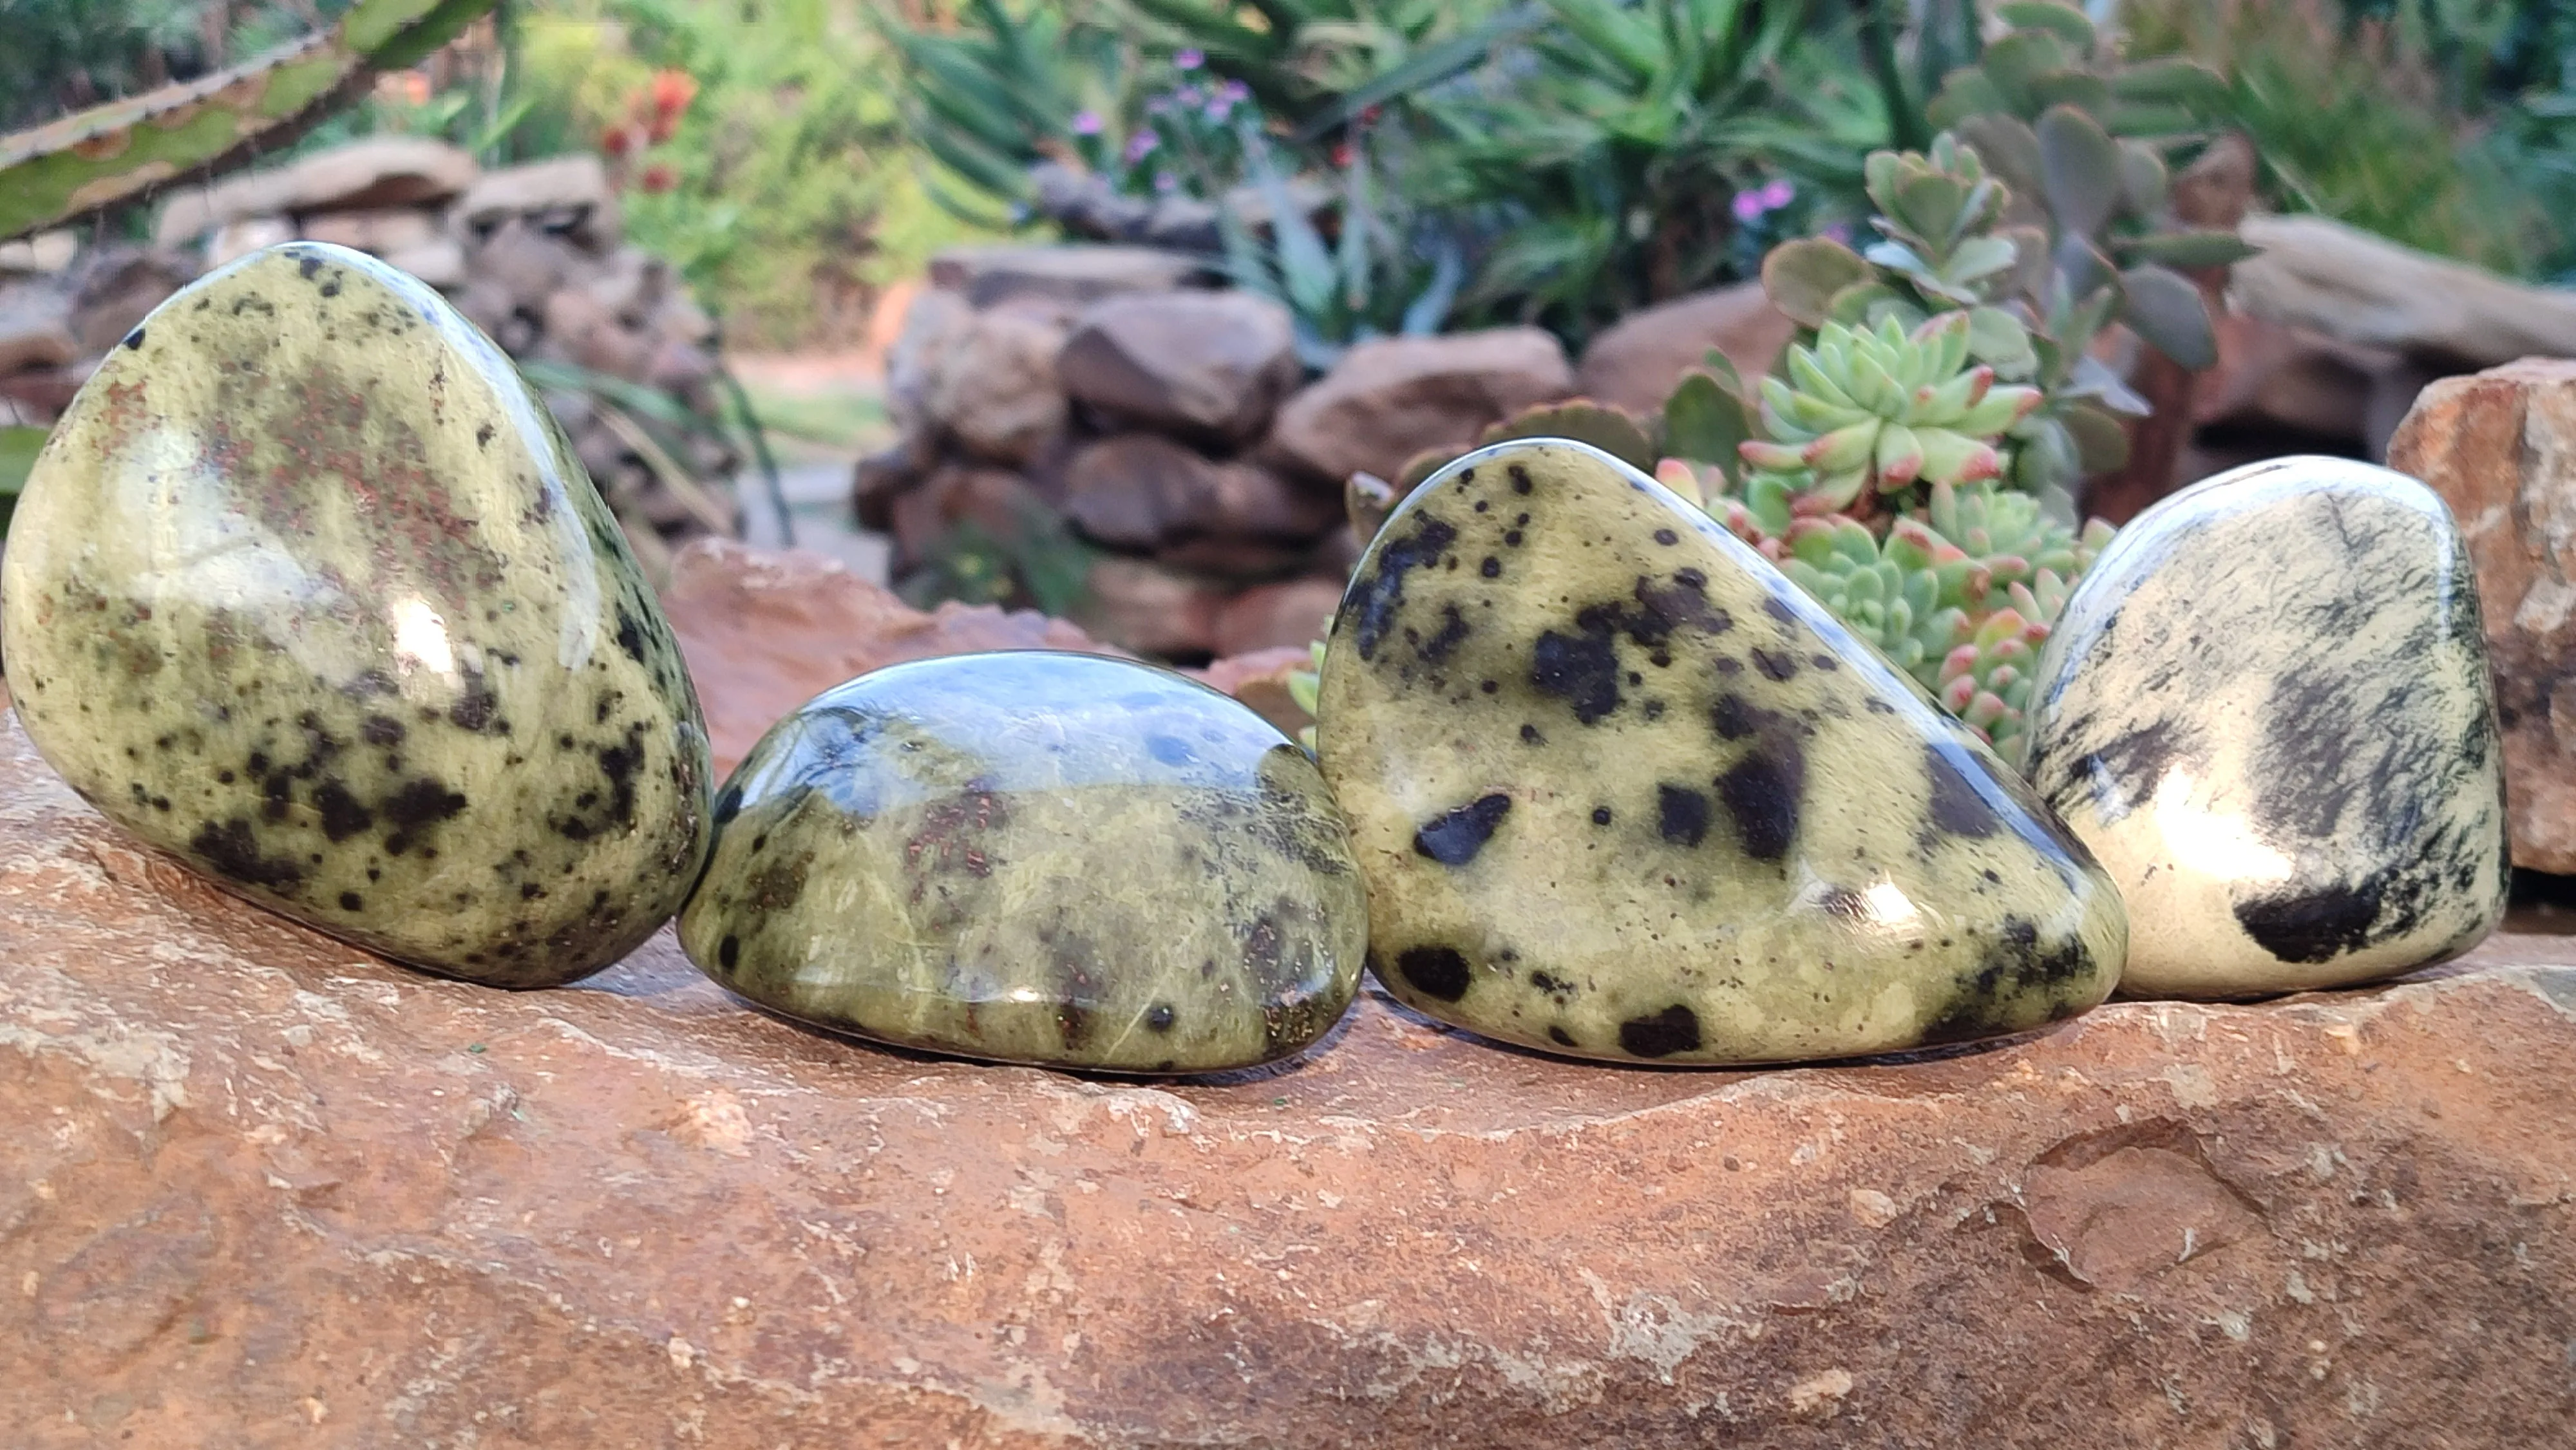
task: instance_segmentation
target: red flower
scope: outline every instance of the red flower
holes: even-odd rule
[[[623,157],[631,146],[631,131],[624,127],[609,127],[602,132],[599,142],[601,151],[611,157]]]
[[[640,179],[641,188],[647,193],[657,194],[671,190],[676,183],[676,176],[669,164],[655,163],[645,169]]]

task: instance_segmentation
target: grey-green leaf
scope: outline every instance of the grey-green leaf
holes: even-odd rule
[[[2259,250],[2228,230],[2205,229],[2161,233],[2124,240],[2119,246],[2123,256],[2135,262],[2154,262],[2177,268],[2194,269],[2228,265],[2256,254]]]
[[[1763,288],[1775,307],[1805,327],[1818,327],[1825,320],[1827,305],[1835,293],[1868,275],[1868,265],[1846,245],[1828,238],[1805,238],[1776,246],[1765,258],[1762,270]]]
[[[2120,274],[2126,301],[2120,316],[2140,337],[2186,369],[2196,371],[2213,366],[2218,358],[2212,325],[2200,290],[2191,281],[2163,266],[2148,264],[2133,267]]]
[[[2064,232],[2091,237],[2107,222],[2121,195],[2120,153],[2108,134],[2087,113],[2062,103],[2043,112],[2036,127],[2048,205]]]
[[[1713,373],[1696,368],[1686,372],[1665,405],[1663,417],[1663,450],[1667,455],[1720,466],[1731,474],[1738,457],[1737,445],[1755,436],[1744,403]]]

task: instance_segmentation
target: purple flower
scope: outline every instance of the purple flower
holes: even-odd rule
[[[1774,180],[1764,186],[1759,194],[1765,210],[1776,210],[1789,204],[1795,195],[1795,188],[1789,180],[1783,178]]]
[[[1077,113],[1071,122],[1072,133],[1079,136],[1093,136],[1101,133],[1104,125],[1102,117],[1094,111],[1084,110]]]
[[[1185,71],[1195,70],[1201,67],[1205,61],[1204,53],[1196,48],[1185,48],[1174,55],[1173,62],[1176,68]]]
[[[1247,85],[1239,80],[1227,79],[1217,89],[1218,97],[1230,104],[1240,104],[1249,99],[1250,94]]]
[[[1227,120],[1234,103],[1221,93],[1209,100],[1204,110],[1204,114],[1209,121],[1221,123]]]
[[[1139,130],[1130,136],[1123,153],[1125,162],[1130,165],[1138,164],[1158,147],[1159,139],[1152,130]]]
[[[1759,191],[1746,190],[1735,192],[1730,204],[1731,213],[1739,223],[1749,224],[1759,219],[1765,210]]]
[[[1170,171],[1159,171],[1155,174],[1153,184],[1158,193],[1168,194],[1176,191],[1179,185],[1178,178]]]
[[[1833,240],[1848,245],[1853,238],[1853,230],[1849,222],[1836,222],[1825,228],[1823,235]]]

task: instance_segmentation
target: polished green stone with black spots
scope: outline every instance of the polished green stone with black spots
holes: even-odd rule
[[[179,291],[110,352],[51,435],[19,502],[0,578],[0,639],[15,705],[38,751],[101,812],[252,900],[375,951],[439,973],[515,988],[556,984],[599,970],[641,943],[679,906],[706,854],[709,762],[703,722],[676,644],[609,511],[508,359],[429,288],[367,256],[326,245],[295,242],[254,254]]]
[[[941,658],[885,668],[823,694],[771,729],[719,795],[714,858],[680,918],[681,946],[715,981],[788,1016],[892,1044],[993,1060],[1141,1073],[1192,1073],[1250,1066],[1294,1053],[1322,1036],[1348,1008],[1365,955],[1366,905],[1343,822],[1309,756],[1237,701],[1166,671],[1105,657],[1032,651]]]
[[[1363,558],[1333,626],[1318,690],[1321,766],[1348,818],[1369,891],[1373,969],[1406,1004],[1483,1034],[1549,1051],[1620,1061],[1746,1064],[1870,1053],[2028,1029],[2087,1009],[2112,991],[2126,950],[2123,906],[2103,872],[2009,768],[1775,569],[1697,509],[1605,453],[1563,440],[1511,442],[1470,454],[1422,485],[1391,517]]]

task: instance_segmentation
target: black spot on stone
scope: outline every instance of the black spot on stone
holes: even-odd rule
[[[1574,1038],[1561,1026],[1551,1025],[1548,1029],[1548,1038],[1560,1046],[1573,1047],[1577,1045]]]
[[[1721,675],[1733,676],[1741,672],[1743,666],[1740,660],[1727,656],[1719,656],[1713,662],[1713,668]]]
[[[1764,612],[1778,622],[1784,624],[1794,624],[1797,620],[1797,612],[1786,600],[1775,594],[1766,596],[1762,605]]]
[[[1519,735],[1523,743],[1534,745],[1545,744],[1545,735],[1533,724],[1525,723],[1520,726]]]
[[[1502,570],[1499,558],[1494,556],[1486,556],[1479,567],[1482,577],[1490,579],[1498,577]]]
[[[1541,992],[1553,994],[1570,990],[1571,984],[1561,980],[1542,970],[1532,970],[1528,979],[1532,987]]]
[[[357,912],[363,909],[363,899],[357,892],[345,891],[339,894],[338,903],[342,910],[353,912]]]
[[[378,808],[403,836],[407,836],[435,823],[449,819],[464,811],[469,803],[465,796],[451,790],[438,780],[418,778],[405,783],[392,795],[380,801]]]
[[[1687,847],[1697,847],[1706,836],[1710,822],[1711,804],[1707,796],[1696,789],[1664,784],[1658,787],[1658,831],[1665,841]]]
[[[309,280],[316,276],[325,263],[323,257],[316,252],[305,251],[298,257],[298,271],[304,279]]]
[[[2127,731],[2085,756],[2075,773],[2077,779],[2108,783],[2115,798],[2100,800],[2106,820],[2115,821],[2151,798],[2157,786],[2173,764],[2198,758],[2203,753],[2201,743],[2187,728],[2168,716]]]
[[[446,713],[449,720],[459,728],[472,732],[479,732],[492,722],[497,709],[497,697],[487,686],[479,673],[467,673],[464,692]]]
[[[362,739],[368,744],[383,747],[398,745],[406,738],[406,728],[402,722],[381,714],[371,714],[362,720],[360,732]]]
[[[1445,946],[1416,946],[1399,953],[1397,961],[1398,974],[1413,988],[1427,996],[1444,1002],[1456,1002],[1464,996],[1471,982],[1470,969],[1464,956],[1455,949]]]
[[[1973,782],[1970,771],[1981,777],[1985,771],[1960,747],[1947,741],[1932,741],[1925,744],[1925,762],[1931,785],[1929,808],[1932,826],[1947,836],[1981,839],[1994,835],[2002,824],[1997,810]]]
[[[1488,679],[1480,682],[1479,689],[1482,694],[1493,695],[1499,693],[1499,681]]]
[[[1158,1033],[1168,1033],[1176,1022],[1176,1010],[1170,1003],[1159,1003],[1151,1007],[1145,1015],[1144,1024],[1149,1030]]]
[[[1636,1058],[1659,1058],[1697,1050],[1702,1046],[1700,1026],[1695,1014],[1687,1005],[1675,1004],[1658,1013],[1629,1019],[1620,1025],[1619,1036],[1621,1049]]]
[[[1156,761],[1169,766],[1181,766],[1194,763],[1198,757],[1192,747],[1186,742],[1170,735],[1157,734],[1148,738],[1147,743],[1148,752]]]
[[[1406,538],[1383,542],[1378,549],[1375,569],[1354,581],[1349,602],[1354,605],[1355,639],[1362,659],[1373,659],[1379,644],[1393,627],[1396,614],[1402,603],[1405,576],[1414,569],[1435,563],[1457,537],[1455,528],[1429,516],[1417,516],[1415,532]]]
[[[1606,826],[1612,823],[1613,813],[1610,807],[1605,806],[1595,807],[1591,814],[1591,820],[1597,826]]]
[[[1520,547],[1524,541],[1523,531],[1516,528],[1505,531],[1502,542],[1508,547]]]
[[[1607,628],[1575,637],[1548,630],[1538,638],[1532,652],[1531,683],[1543,693],[1570,701],[1578,720],[1589,727],[1619,708],[1618,665],[1615,642]]]
[[[1527,469],[1522,465],[1514,464],[1509,466],[1507,471],[1512,483],[1513,490],[1516,494],[1527,495],[1533,491],[1533,482]]]
[[[740,953],[740,944],[737,936],[729,934],[720,939],[717,953],[720,966],[728,970],[733,969],[738,964]]]
[[[1840,663],[1832,655],[1819,652],[1809,656],[1808,663],[1813,667],[1822,671],[1831,671],[1839,669]]]
[[[1473,860],[1512,807],[1510,796],[1495,792],[1445,814],[1419,828],[1412,844],[1417,854],[1454,868]]]
[[[1431,639],[1418,645],[1418,653],[1423,660],[1435,665],[1443,662],[1470,633],[1470,629],[1456,604],[1443,605],[1443,626]]]
[[[374,820],[373,814],[336,778],[324,781],[316,790],[314,799],[326,838],[335,843],[370,829]]]
[[[1804,774],[1803,750],[1794,740],[1774,736],[1748,753],[1716,780],[1717,793],[1734,820],[1739,844],[1748,856],[1765,861],[1782,860],[1794,842],[1798,825]]]
[[[640,623],[622,601],[616,606],[615,613],[617,624],[615,639],[620,649],[639,665],[645,663],[643,631]]]
[[[2367,945],[2384,934],[2374,929],[2381,915],[2388,872],[2384,870],[2358,882],[2337,882],[2303,891],[2238,901],[2233,913],[2244,932],[2279,960],[2297,963],[2322,963]]]
[[[478,427],[475,435],[478,448],[487,447],[491,440],[495,435],[495,429],[493,425],[487,422]]]
[[[146,333],[143,327],[138,326],[123,339],[123,346],[130,350],[139,351],[144,344]]]
[[[715,804],[713,815],[714,823],[720,826],[729,823],[738,814],[743,798],[743,791],[739,785],[731,785],[720,795]]]
[[[1925,1031],[1926,1044],[1965,1040],[2019,1029],[2041,1020],[2063,1015],[2069,1003],[2051,999],[2044,1011],[2033,1011],[2029,998],[2034,992],[2053,999],[2061,997],[2063,988],[2085,975],[2091,963],[2079,939],[2071,937],[2044,947],[2034,924],[2020,917],[2006,917],[1996,941],[1986,949],[1977,972],[1962,980],[1952,1004]]]
[[[218,874],[239,882],[281,890],[298,884],[303,878],[303,867],[292,859],[263,856],[251,823],[247,818],[236,816],[220,824],[210,821],[203,823],[189,843],[193,852]]]
[[[1785,652],[1776,653],[1757,646],[1749,651],[1752,661],[1759,672],[1775,682],[1786,682],[1794,678],[1798,671],[1798,664],[1794,657]]]
[[[1658,544],[1668,546],[1678,545],[1679,537],[1674,530],[1667,528],[1661,528],[1654,531],[1653,538]]]

